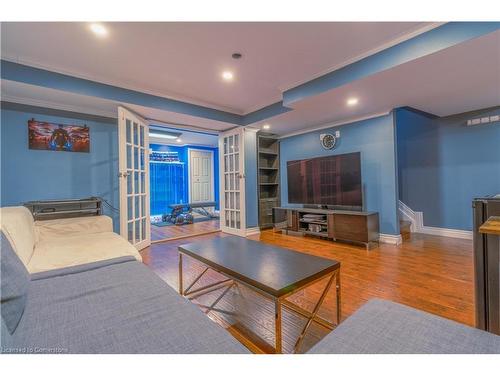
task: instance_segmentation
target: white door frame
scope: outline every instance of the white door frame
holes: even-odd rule
[[[120,208],[120,235],[129,241],[128,229],[129,220],[128,217],[128,196],[127,185],[130,172],[128,169],[132,169],[132,200],[135,201],[136,196],[135,188],[134,173],[138,171],[138,185],[140,194],[145,194],[144,199],[144,207],[142,207],[142,195],[138,199],[138,206],[143,218],[138,218],[135,212],[135,202],[132,204],[133,228],[132,241],[130,241],[139,251],[151,244],[150,197],[149,164],[149,123],[133,112],[119,105],[118,110],[118,140],[119,162],[119,186]],[[127,163],[127,147],[126,120],[131,120],[131,135],[130,142],[133,150],[136,144],[138,147],[138,170],[135,169],[135,154],[133,151],[130,159],[132,168],[128,168]],[[134,143],[133,134],[133,123],[138,123],[138,136],[139,144]],[[139,221],[140,240],[136,242],[135,220]],[[144,152],[144,169],[141,170],[140,160],[141,154],[141,147]],[[141,173],[144,173],[144,191],[141,191]],[[141,125],[143,128],[143,146],[140,145],[140,136]]]
[[[227,233],[244,237],[246,237],[246,217],[245,194],[245,157],[244,140],[245,130],[243,127],[239,127],[219,134],[219,188],[220,210],[220,225],[221,231]],[[239,134],[239,164],[240,210],[240,229],[228,227],[226,226],[225,215],[225,191],[225,170],[224,165],[225,161],[224,154],[224,137]]]
[[[209,152],[211,155],[211,166],[212,170],[211,177],[211,190],[210,201],[215,201],[215,165],[214,150],[193,148],[188,148],[188,159],[187,163],[188,169],[188,203],[192,203],[191,192],[191,151]]]

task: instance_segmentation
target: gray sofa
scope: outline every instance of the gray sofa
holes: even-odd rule
[[[222,328],[205,316],[198,307],[180,296],[161,279],[133,257],[124,257],[40,273],[32,274],[26,294],[24,310],[15,330],[11,333],[5,323],[2,310],[2,352],[55,353],[248,353],[247,349]],[[15,256],[14,252],[8,253],[8,242],[2,238],[2,287],[9,284],[4,275],[4,257]]]
[[[372,299],[364,305],[351,316],[311,349],[309,353],[322,354],[347,354],[351,353],[362,354],[483,354],[500,353],[500,336],[460,324],[428,313],[395,303],[378,299]]]
[[[1,352],[6,353],[236,353],[245,354],[250,352],[220,326],[213,322],[193,304],[180,296],[154,273],[133,257],[124,257],[30,275],[2,233],[1,254],[1,279],[2,303]],[[500,337],[387,301],[372,300],[311,349],[309,353],[500,353]]]

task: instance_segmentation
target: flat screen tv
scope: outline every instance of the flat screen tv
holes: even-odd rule
[[[291,161],[287,161],[288,190],[288,202],[309,205],[333,206],[354,209],[362,209],[363,204],[362,199],[362,190],[361,171],[360,152],[313,158],[309,159]]]

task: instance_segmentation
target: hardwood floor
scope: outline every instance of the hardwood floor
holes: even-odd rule
[[[165,239],[185,236],[210,232],[212,232],[220,229],[219,220],[210,220],[208,221],[196,222],[192,224],[180,225],[175,225],[159,227],[160,226],[151,225],[151,240],[156,241]]]
[[[341,261],[342,297],[342,319],[346,318],[368,300],[375,297],[387,299],[407,305],[469,325],[474,325],[472,241],[459,239],[417,234],[412,234],[411,239],[399,246],[382,244],[377,248],[367,252],[364,248],[319,239],[288,236],[268,230],[250,238],[293,250]],[[271,352],[274,340],[273,303],[243,286],[230,288],[208,315],[223,326],[245,345],[255,352]],[[145,263],[169,284],[178,289],[178,261],[177,246],[183,243],[205,240],[226,234],[218,233],[184,240],[155,244],[141,252]],[[306,320],[285,310],[283,314],[283,352],[290,352]],[[310,310],[323,288],[323,284],[316,284],[292,296],[294,302]],[[301,351],[306,351],[326,334],[327,330],[314,323],[302,344]],[[191,300],[204,311],[225,291],[221,289]],[[204,268],[198,263],[187,257],[184,268],[185,280],[191,280]],[[331,292],[320,311],[320,316],[334,320],[335,295]],[[208,271],[206,278],[200,280],[200,286],[222,278],[219,274]]]

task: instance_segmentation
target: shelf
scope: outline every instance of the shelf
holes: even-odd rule
[[[272,225],[273,207],[278,206],[280,201],[280,188],[279,173],[280,169],[279,160],[279,140],[275,135],[268,133],[263,133],[259,132],[257,135],[257,159],[258,163],[257,167],[258,179],[259,215],[259,226],[262,227]]]
[[[306,234],[308,234],[323,237],[327,238],[328,237],[328,233],[326,232],[316,232],[304,230],[299,230],[299,232]]]
[[[327,221],[306,221],[302,219],[298,220],[302,223],[311,224],[323,225],[327,226]]]
[[[259,150],[259,154],[262,156],[268,155],[277,157],[278,155],[278,153],[274,151],[268,150],[261,150],[263,149]]]
[[[270,141],[278,141],[278,140],[277,136],[269,133],[265,134],[266,133],[260,133],[259,135],[259,139],[264,139]]]

